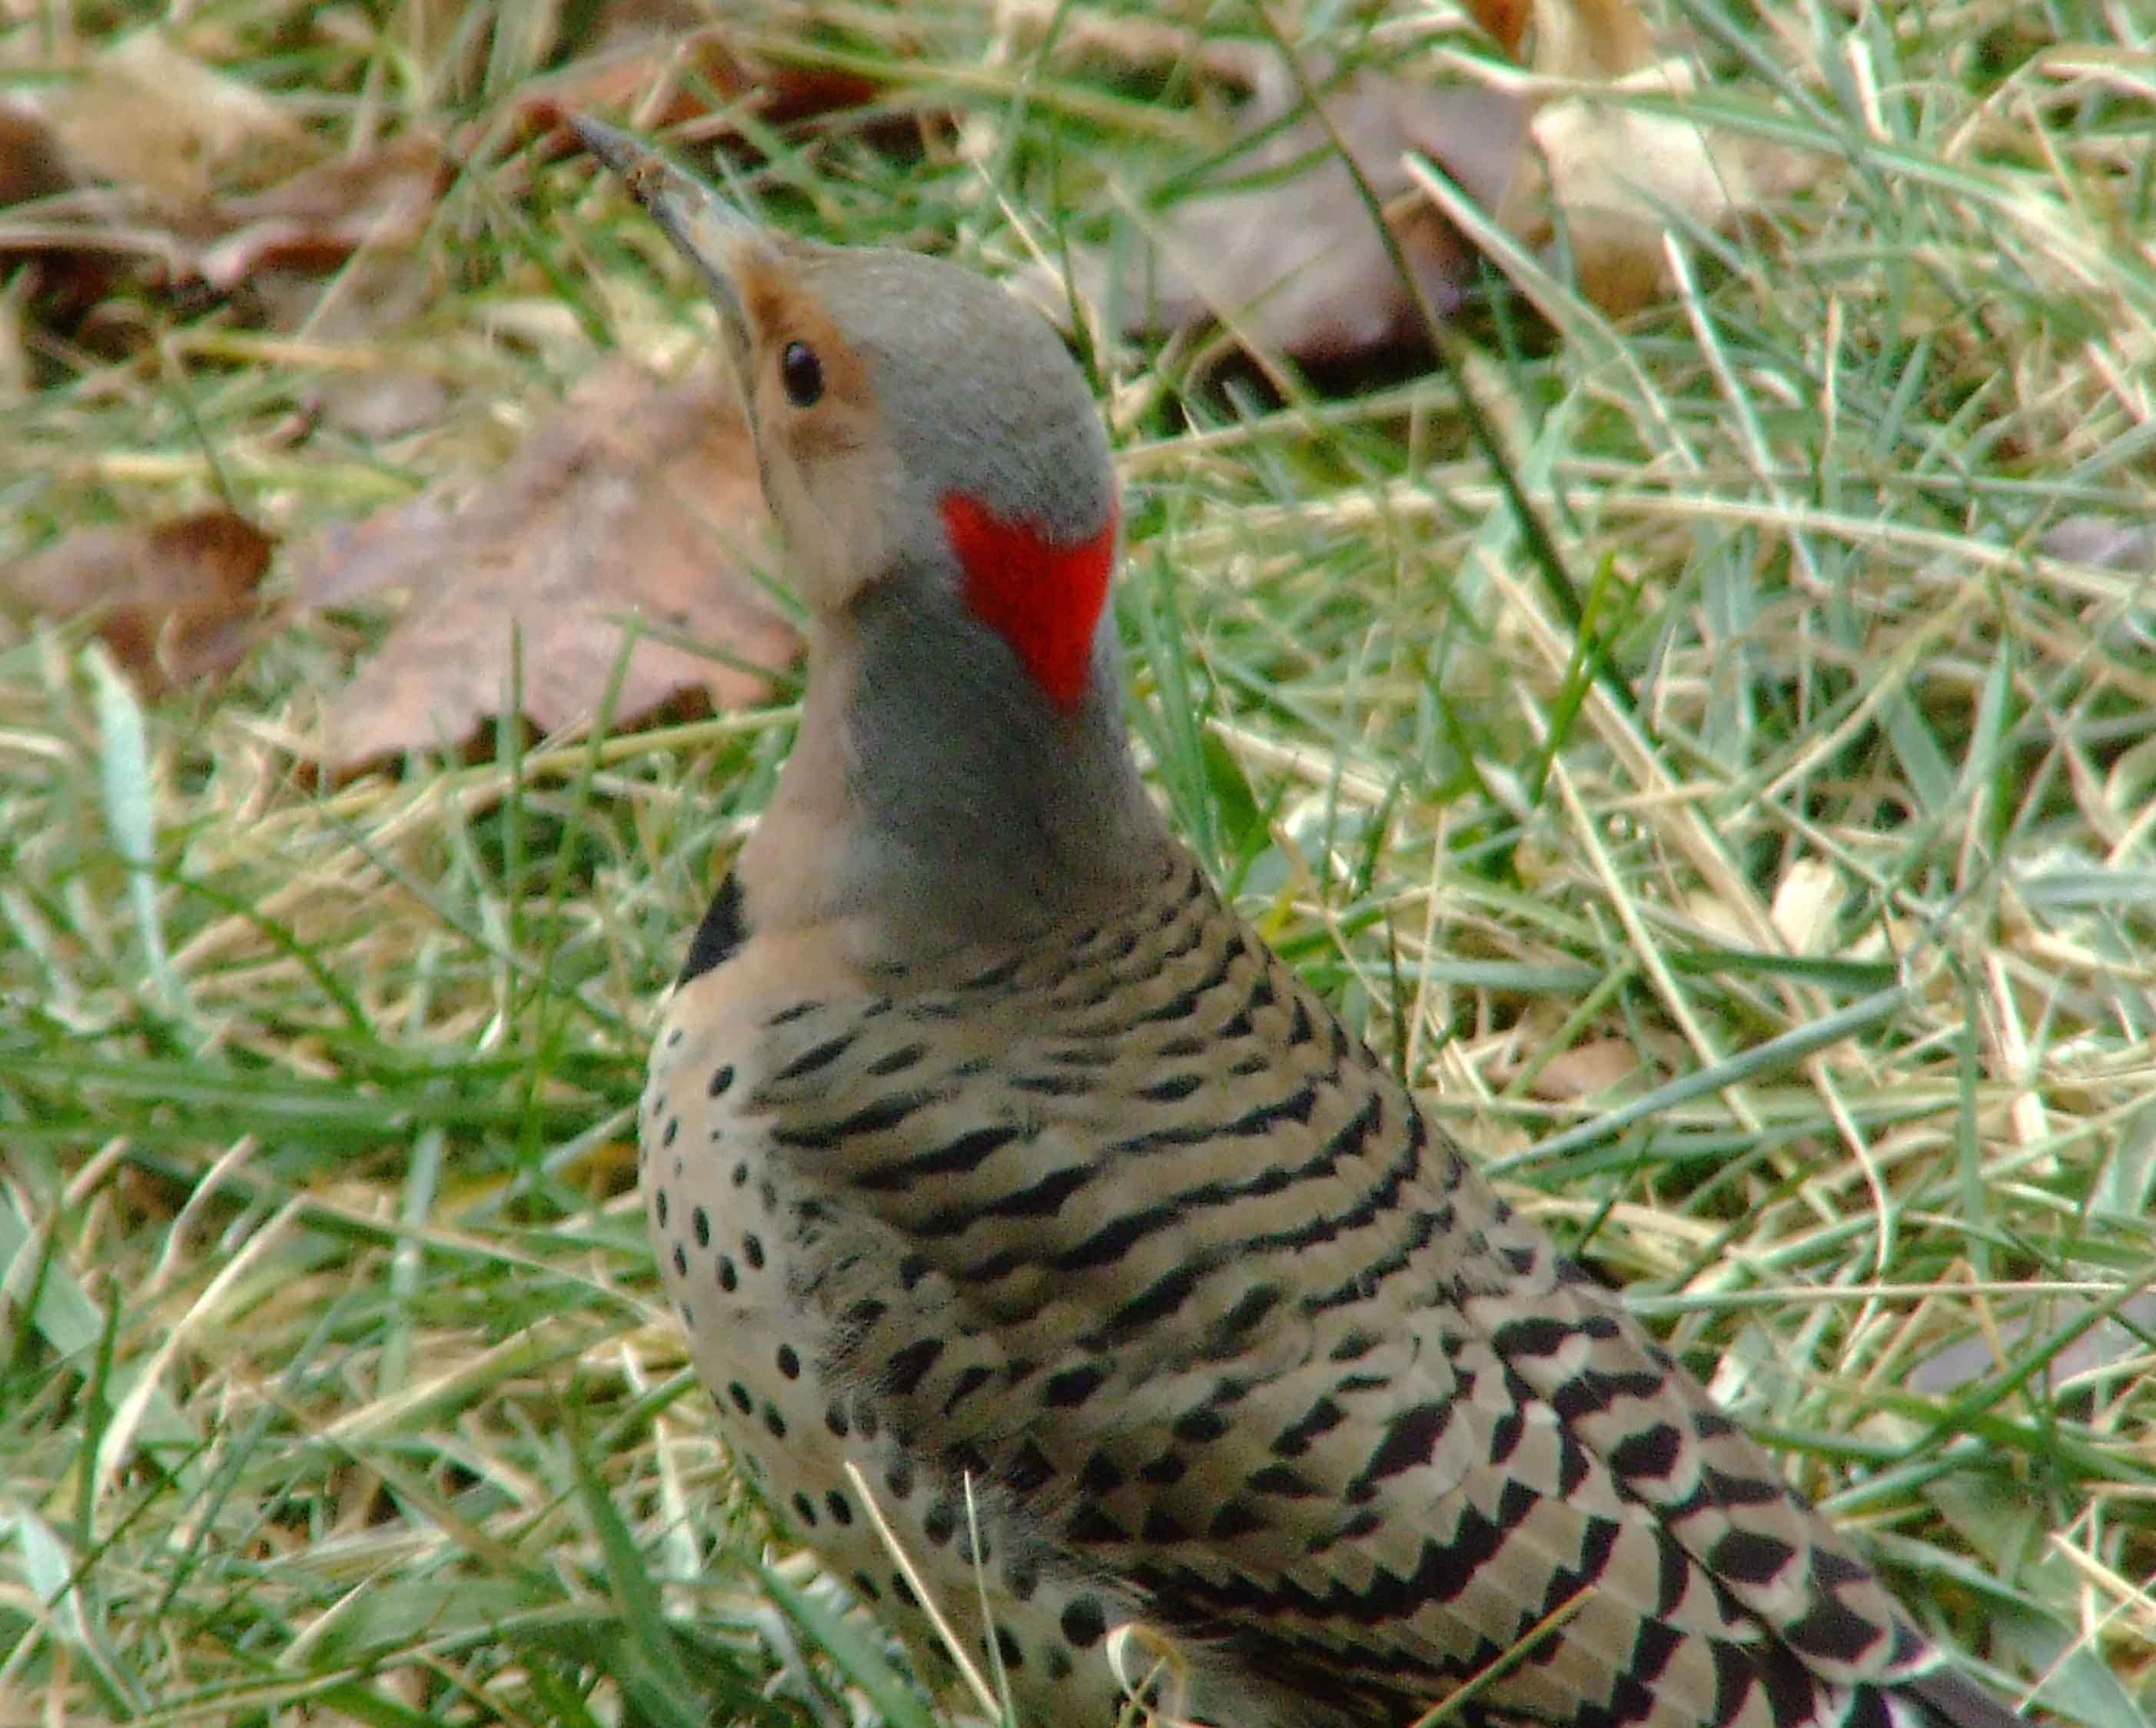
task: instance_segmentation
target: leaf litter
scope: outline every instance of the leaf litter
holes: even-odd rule
[[[619,363],[594,372],[501,472],[459,501],[449,482],[366,521],[322,530],[294,558],[294,609],[302,613],[401,590],[405,609],[373,657],[323,704],[320,760],[338,775],[404,751],[468,743],[507,699],[546,732],[585,722],[604,704],[627,630],[639,632],[611,709],[624,725],[686,701],[723,707],[761,697],[798,646],[791,628],[747,574],[764,520],[752,452],[737,411],[711,378],[669,385]],[[439,422],[452,398],[444,377],[376,338],[421,317],[439,285],[426,240],[459,163],[486,166],[513,195],[555,146],[528,150],[563,106],[628,106],[641,123],[706,125],[738,103],[771,120],[861,105],[875,88],[855,75],[762,63],[723,28],[671,28],[647,6],[601,8],[593,51],[515,90],[444,137],[424,128],[332,157],[275,99],[190,55],[177,34],[144,29],[95,55],[75,85],[20,115],[13,149],[64,231],[122,224],[121,240],[218,296],[242,292],[274,331],[382,354],[380,364],[318,385],[305,412],[367,443]],[[1411,154],[1436,161],[1473,202],[1530,228],[1571,194],[1553,140],[1606,140],[1593,123],[1552,130],[1555,105],[1518,87],[1432,76],[1430,65],[1316,78],[1322,115],[1307,111],[1305,78],[1264,43],[1205,49],[1174,26],[1089,18],[1064,47],[1145,63],[1186,55],[1195,75],[1250,93],[1210,185],[1168,208],[1120,289],[1127,333],[1189,329],[1222,316],[1241,342],[1309,363],[1352,363],[1421,342],[1424,306],[1456,314],[1475,282],[1476,252],[1409,172]],[[80,537],[18,573],[48,612],[68,592],[99,612],[121,661],[157,689],[224,674],[268,615],[215,564],[159,581],[183,540]],[[1532,13],[1537,69],[1615,80],[1649,58],[1653,43],[1630,0],[1541,0]],[[1529,22],[1526,6],[1484,0],[1477,20],[1502,53],[1517,54]],[[1107,292],[1124,260],[1081,252],[1074,265],[1085,292]],[[1572,236],[1584,280],[1604,262],[1577,243],[1612,229],[1584,221]],[[1381,201],[1389,236],[1373,225],[1354,175]],[[1415,280],[1412,293],[1394,270],[1395,245]]]
[[[491,175],[502,198],[521,196],[562,105],[629,106],[643,123],[691,123],[737,103],[768,120],[809,116],[865,101],[875,87],[860,77],[762,64],[720,28],[679,28],[662,7],[616,4],[585,21],[600,46],[551,77],[524,80],[448,134],[424,127],[332,154],[280,101],[190,53],[187,28],[141,30],[88,57],[73,83],[0,116],[0,253],[55,268],[85,246],[103,264],[94,299],[131,270],[153,299],[181,289],[228,299],[241,321],[341,356],[300,404],[301,426],[330,425],[367,447],[440,424],[452,405],[451,377],[408,341],[442,289],[440,253],[428,239],[459,168]],[[398,594],[403,608],[374,655],[324,702],[318,742],[323,767],[341,775],[403,752],[470,743],[511,697],[532,724],[552,733],[607,711],[622,726],[680,707],[726,707],[761,698],[798,646],[792,627],[747,574],[764,524],[754,453],[728,388],[713,376],[666,383],[623,361],[595,368],[501,471],[468,491],[452,480],[367,520],[325,528],[297,548],[290,563],[290,616]],[[228,512],[211,512],[146,528],[80,532],[0,573],[0,599],[43,618],[85,615],[149,695],[224,676],[274,616],[256,594],[271,543]],[[114,327],[123,347],[144,340],[148,325],[125,316]]]
[[[0,606],[49,620],[87,617],[118,663],[150,694],[220,681],[234,670],[258,639],[270,616],[259,590],[275,544],[270,537],[237,514],[220,508],[139,527],[107,527],[80,531],[29,558],[0,566]]]
[[[754,451],[730,383],[707,369],[670,383],[619,357],[593,371],[501,471],[458,504],[431,491],[358,523],[331,527],[295,554],[295,604],[305,609],[345,607],[362,596],[400,589],[410,598],[381,647],[324,706],[320,761],[339,776],[403,752],[462,744],[511,701],[547,733],[590,721],[608,697],[629,630],[638,632],[611,707],[609,723],[626,727],[685,702],[724,709],[762,699],[798,647],[795,630],[749,574],[767,529]]]
[[[1479,250],[1432,193],[1425,161],[1448,177],[1457,193],[1547,264],[1567,258],[1579,291],[1609,315],[1629,313],[1669,291],[1665,236],[1686,223],[1727,229],[1791,184],[1809,157],[1710,133],[1688,120],[1635,111],[1630,95],[1682,95],[1694,86],[1691,67],[1681,55],[1665,58],[1635,0],[1481,0],[1470,7],[1485,40],[1448,45],[1389,70],[1361,69],[1338,80],[1309,64],[1299,80],[1282,56],[1255,44],[1235,63],[1196,69],[1251,90],[1215,167],[1202,187],[1140,219],[1137,242],[1073,249],[1069,273],[1028,272],[1024,288],[1053,316],[1067,318],[1073,291],[1127,337],[1162,337],[1220,325],[1245,349],[1332,368],[1426,347],[1424,308],[1448,321],[1466,308],[1477,285]],[[1135,64],[1187,63],[1188,33],[1142,22],[1125,29],[1073,33],[1091,52],[1123,50]],[[1373,224],[1358,177],[1381,208],[1392,244]],[[1530,40],[1531,69],[1507,67]]]

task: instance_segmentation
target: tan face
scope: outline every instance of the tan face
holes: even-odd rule
[[[728,271],[742,308],[739,326],[727,331],[728,344],[756,440],[767,496],[785,535],[803,599],[819,612],[835,613],[848,604],[860,585],[890,567],[894,527],[904,520],[901,475],[875,396],[870,368],[821,305],[804,275],[797,249],[758,238],[737,243]]]
[[[865,584],[891,567],[894,548],[915,526],[904,512],[902,479],[876,400],[870,369],[822,303],[811,282],[822,249],[773,235],[625,135],[578,116],[570,122],[587,145],[623,176],[630,192],[702,277],[715,304],[757,444],[767,496],[790,548],[794,573],[808,606],[828,619],[842,612]]]

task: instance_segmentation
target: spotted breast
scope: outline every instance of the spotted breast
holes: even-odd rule
[[[1490,1710],[1540,1722],[1888,1723],[1892,1692],[1928,1665],[1873,1577],[1785,1488],[1769,1462],[1609,1299],[1501,1204],[1392,1077],[1234,917],[1179,852],[1121,913],[1006,954],[852,979],[811,944],[740,941],[737,888],[721,895],[657,1045],[645,1112],[646,1196],[667,1283],[743,1465],[796,1531],[925,1652],[937,1643],[844,1472],[855,1463],[960,1635],[1001,1660],[1026,1722],[1106,1725],[1116,1692],[1100,1648],[1109,1626],[1130,1620],[1167,1636],[1183,1653],[1188,1707],[1219,1721],[1404,1724],[1478,1676]]]

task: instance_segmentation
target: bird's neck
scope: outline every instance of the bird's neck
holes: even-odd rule
[[[811,630],[807,697],[794,750],[741,865],[757,923],[845,919],[870,958],[911,963],[977,942],[1009,943],[1100,917],[1156,873],[1173,843],[1132,762],[1113,657],[1103,646],[1080,702],[1066,711],[1048,699],[1010,654],[952,599],[949,584],[915,579],[871,584],[844,617],[819,620]]]

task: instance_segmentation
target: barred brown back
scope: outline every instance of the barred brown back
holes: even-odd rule
[[[1132,1619],[1171,1638],[1189,1662],[1188,1710],[1218,1723],[1404,1725],[1471,1682],[1470,1720],[1758,1727],[1929,1721],[2000,1728],[2017,1719],[1937,1664],[1866,1568],[1681,1368],[1487,1188],[1398,1083],[1229,912],[1178,850],[1149,892],[1109,920],[947,969],[850,977],[811,941],[723,931],[677,991],[654,1064],[644,1124],[649,1206],[669,1282],[740,1453],[779,1511],[924,1653],[934,1641],[842,1476],[859,1463],[954,1623],[1005,1665],[1023,1723],[1106,1728],[1118,1696],[1100,1648],[1113,1623]]]

